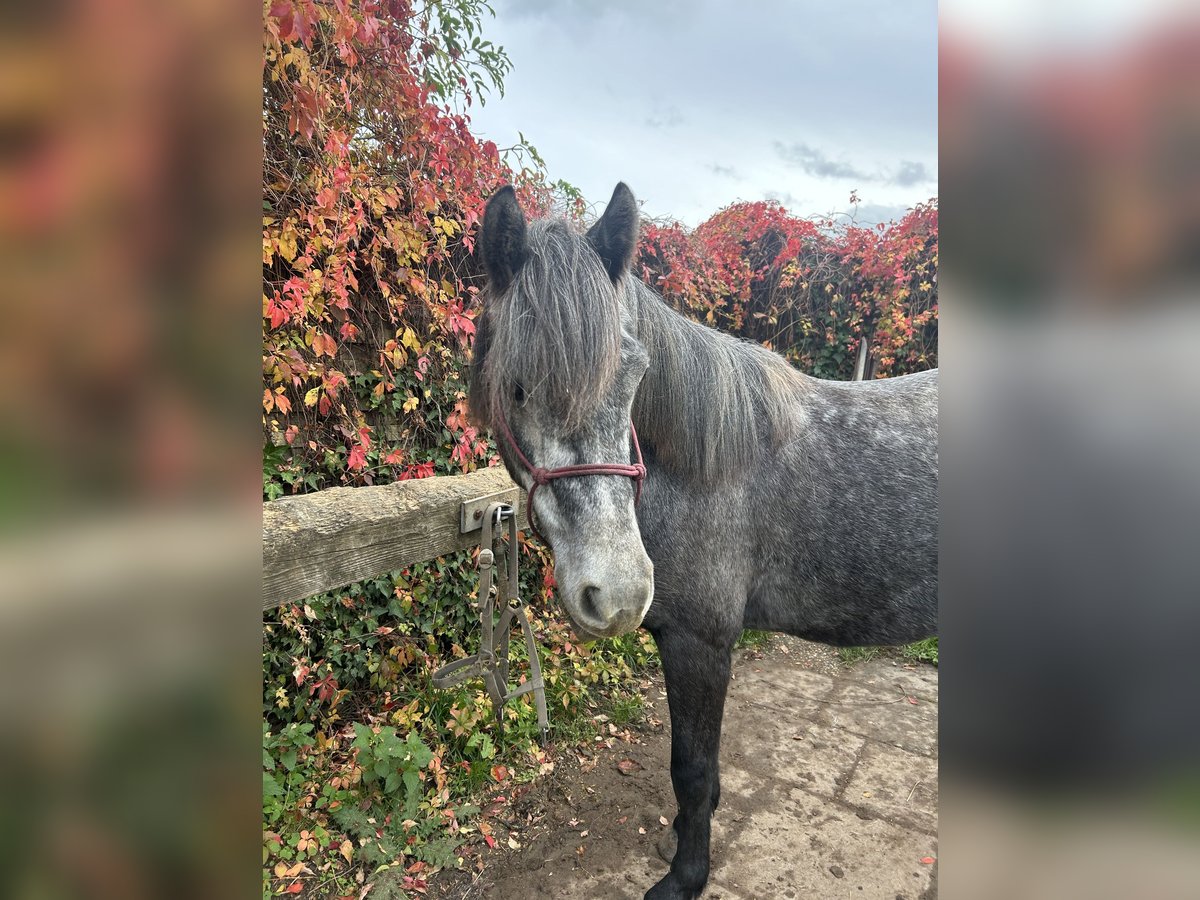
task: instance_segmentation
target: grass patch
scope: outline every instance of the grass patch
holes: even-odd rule
[[[641,722],[644,715],[644,699],[640,692],[632,690],[627,693],[613,699],[608,713],[613,724],[619,728]]]
[[[850,665],[871,660],[883,655],[899,655],[908,660],[927,663],[936,666],[938,665],[938,637],[934,637],[900,647],[879,647],[875,646],[855,647],[837,647],[838,656],[844,665]]]
[[[900,649],[904,657],[911,660],[929,663],[936,667],[938,663],[938,637],[933,637],[906,646]]]
[[[748,629],[743,631],[735,644],[735,649],[763,649],[769,646],[772,642],[774,637],[771,632]]]
[[[873,659],[880,655],[881,651],[879,647],[868,646],[866,647],[841,647],[837,648],[838,655],[842,662],[847,665],[852,665],[856,663],[868,661]]]

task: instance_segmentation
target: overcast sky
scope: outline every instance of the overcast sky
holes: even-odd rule
[[[471,108],[474,133],[505,148],[516,143],[519,130],[543,155],[551,176],[577,185],[590,203],[605,204],[617,180],[627,181],[650,216],[669,216],[693,226],[735,200],[777,199],[800,216],[846,210],[851,189],[859,190],[860,220],[888,219],[937,194],[937,4],[932,0],[741,0],[494,0],[496,19],[484,21],[484,35],[505,48],[513,64],[504,95]]]

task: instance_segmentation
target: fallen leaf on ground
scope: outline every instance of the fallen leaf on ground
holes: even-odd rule
[[[617,763],[617,767],[621,774],[627,776],[643,769],[642,765],[636,761],[630,758],[624,758]]]

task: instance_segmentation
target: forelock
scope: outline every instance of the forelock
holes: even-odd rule
[[[487,394],[485,413],[490,420],[516,384],[557,413],[567,431],[574,431],[592,415],[609,390],[620,364],[621,329],[619,295],[598,257],[585,238],[561,220],[541,220],[529,226],[527,258],[505,293],[485,298],[488,336],[482,376],[478,386]]]

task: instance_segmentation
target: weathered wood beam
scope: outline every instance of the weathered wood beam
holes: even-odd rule
[[[460,503],[487,495],[504,492],[503,501],[519,505],[520,524],[525,525],[524,495],[500,466],[464,475],[411,480],[375,487],[333,488],[306,495],[278,499],[263,503],[263,604],[264,610],[476,545],[480,532],[460,533]]]

